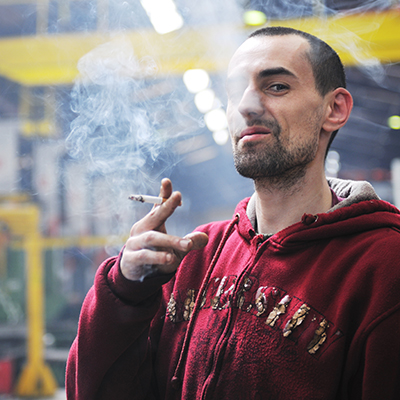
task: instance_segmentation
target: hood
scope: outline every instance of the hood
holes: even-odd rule
[[[380,200],[379,196],[376,193],[372,185],[365,181],[359,181],[345,180],[333,178],[328,178],[328,183],[331,189],[335,192],[338,197],[344,199],[329,210],[328,213],[340,208],[348,206],[362,201],[373,200]]]
[[[391,228],[400,229],[400,211],[388,202],[379,199],[371,184],[367,182],[345,180],[330,178],[328,182],[331,188],[342,201],[333,207],[326,213],[314,215],[304,214],[301,221],[286,228],[272,236],[270,240],[276,246],[280,248],[302,245],[306,242],[354,234],[380,228]],[[240,202],[236,209],[236,213],[240,218],[237,228],[240,235],[249,242],[256,234],[253,227],[255,223],[255,195]]]

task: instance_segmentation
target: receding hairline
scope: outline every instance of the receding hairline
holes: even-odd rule
[[[296,38],[300,38],[301,42],[298,44],[305,44],[305,48],[299,49],[298,53],[301,58],[305,59],[309,66],[310,66],[311,72],[314,78],[314,82],[316,83],[314,71],[311,56],[312,58],[312,47],[310,42],[304,37],[300,35],[293,34],[289,34],[279,35],[261,35],[250,36],[243,42],[241,46],[239,46],[238,50],[245,50],[244,48],[247,43],[253,40],[263,40],[267,38],[273,39],[274,38],[290,37]],[[236,52],[231,59],[231,61],[233,60],[236,54]]]
[[[310,63],[318,90],[324,95],[330,91],[338,87],[346,88],[346,78],[343,64],[337,53],[328,43],[316,36],[307,32],[288,27],[278,26],[259,28],[250,34],[247,39],[269,37],[287,37],[291,36],[303,38],[308,44],[308,48],[304,53]]]

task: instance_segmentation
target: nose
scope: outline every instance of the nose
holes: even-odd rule
[[[238,110],[244,118],[248,119],[252,119],[257,118],[263,115],[264,111],[264,107],[261,100],[260,95],[256,89],[250,87],[245,90],[238,106]]]

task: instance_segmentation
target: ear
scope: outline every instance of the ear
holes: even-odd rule
[[[333,132],[341,128],[347,121],[350,115],[353,105],[353,100],[351,94],[344,88],[337,88],[328,95],[328,102],[327,115],[322,127],[326,132]]]

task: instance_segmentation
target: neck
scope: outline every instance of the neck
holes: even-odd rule
[[[332,198],[330,189],[323,170],[315,173],[309,170],[304,172],[302,177],[297,176],[296,182],[286,179],[282,183],[282,180],[265,178],[262,180],[255,180],[257,228],[260,233],[268,234],[275,233],[291,225],[300,221],[304,213],[314,214],[326,212],[331,208]]]

